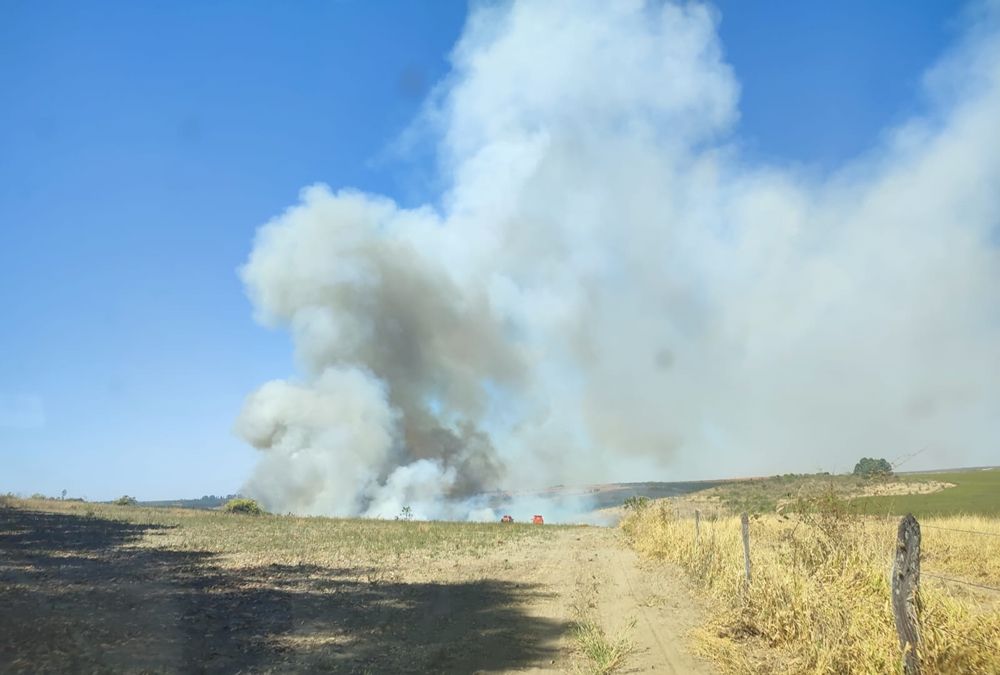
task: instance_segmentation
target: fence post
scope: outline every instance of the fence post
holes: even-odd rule
[[[749,526],[748,513],[744,511],[741,515],[741,520],[742,538],[745,562],[745,582],[748,587],[751,580],[751,563],[749,541]]]
[[[700,549],[700,511],[697,509],[695,509],[695,518],[696,540],[696,547]]]
[[[919,523],[912,514],[908,514],[899,522],[893,567],[892,582],[892,605],[900,646],[903,651],[903,666],[905,675],[918,675],[920,671],[919,647],[920,643],[918,618],[919,604],[920,552],[921,536]]]

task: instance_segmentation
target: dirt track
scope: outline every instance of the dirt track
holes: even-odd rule
[[[619,672],[711,673],[684,652],[684,634],[697,617],[683,584],[666,569],[645,570],[610,528],[553,529],[553,537],[529,539],[477,556],[443,557],[423,564],[405,560],[352,567],[269,564],[233,567],[209,551],[181,551],[135,544],[167,535],[150,527],[101,518],[0,508],[0,672],[435,672],[567,672],[586,667],[576,649],[572,626],[582,611],[594,617],[611,635],[635,619],[631,634],[637,646]]]
[[[619,672],[702,673],[714,672],[709,665],[691,656],[685,648],[685,636],[698,620],[697,605],[674,569],[658,566],[654,568],[641,565],[635,554],[624,546],[616,529],[582,528],[562,533],[554,544],[541,550],[525,551],[526,556],[536,556],[532,580],[541,586],[553,590],[556,594],[549,603],[536,603],[530,610],[553,620],[572,621],[579,610],[590,611],[609,635],[613,635],[634,621],[634,627],[630,632],[636,647]],[[572,636],[566,636],[563,641],[560,659],[548,669],[542,668],[534,672],[563,672],[574,667]]]

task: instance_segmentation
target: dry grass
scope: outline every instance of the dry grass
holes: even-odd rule
[[[1000,587],[1000,518],[977,516],[953,516],[921,519],[923,540],[923,569],[927,572],[953,576],[986,585]]]
[[[551,595],[533,569],[517,573],[553,547],[545,546],[566,529],[549,525],[358,520],[235,514],[4,497],[0,509],[0,671],[31,672],[492,672],[519,671],[558,659],[568,622],[547,612]],[[545,602],[543,613],[533,609]]]
[[[31,500],[9,499],[10,506],[161,527],[146,533],[133,547],[164,548],[176,551],[201,551],[216,554],[218,564],[224,567],[271,565],[373,566],[395,568],[402,566],[419,570],[426,562],[445,562],[457,556],[477,558],[497,549],[516,545],[525,540],[551,537],[561,526],[547,525],[542,527],[520,522],[502,526],[494,523],[423,522],[266,515],[257,516],[189,509],[155,508],[53,500]]]
[[[635,644],[631,637],[635,624],[634,618],[614,636],[609,636],[605,630],[591,617],[578,619],[575,626],[575,636],[577,647],[587,661],[587,672],[597,675],[606,675],[615,671],[623,665],[627,656],[634,650]]]
[[[697,639],[702,650],[728,672],[900,673],[900,654],[891,613],[889,575],[897,520],[853,515],[832,502],[833,507],[786,517],[771,515],[751,519],[753,582],[747,587],[743,581],[743,559],[739,520],[735,515],[702,522],[700,545],[696,545],[693,520],[676,518],[672,507],[659,503],[630,515],[622,524],[631,544],[644,555],[678,563],[700,582],[715,601],[716,613]],[[921,592],[923,644],[922,653],[926,673],[1000,673],[1000,611],[990,593],[925,577]],[[924,519],[924,573],[937,573],[983,584],[1000,585],[1000,537],[950,531],[943,528],[1000,533],[1000,520],[976,517]]]

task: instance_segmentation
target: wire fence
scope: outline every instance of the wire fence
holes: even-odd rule
[[[990,591],[1000,593],[1000,587],[964,579],[960,579],[935,572],[921,571],[922,576],[928,577],[955,584],[958,584]],[[920,528],[990,537],[1000,537],[1000,533],[954,528],[936,525],[922,523]]]
[[[731,513],[714,509],[706,511],[689,508],[687,509],[674,509],[674,516],[685,519],[692,518],[695,522],[694,534],[697,542],[701,540],[701,529],[698,525],[706,525],[712,529],[714,541],[714,521],[732,517]],[[951,584],[955,584],[1000,594],[1000,587],[941,573],[937,570],[921,570],[915,575],[912,588],[916,588],[920,577],[924,577]],[[992,643],[973,634],[955,632],[945,625],[936,624],[926,628],[932,632],[944,634],[951,639],[979,646],[985,649],[994,650],[1000,648],[1000,634]],[[949,532],[993,538],[1000,537],[1000,533],[920,523],[917,526],[915,548],[918,562],[921,557],[920,549],[920,529]],[[750,584],[750,559],[754,546],[750,545],[747,526],[748,517],[745,512],[741,517],[744,536],[744,548],[746,559],[745,584]],[[900,577],[894,565],[893,578],[893,596],[900,595],[914,597],[912,593],[897,587]],[[897,621],[897,627],[900,631],[901,644],[905,644],[901,625]],[[899,547],[904,545],[902,539],[897,539],[896,548],[898,554]],[[884,519],[895,521],[899,518],[887,514]],[[919,672],[919,665],[915,671],[904,666],[904,672]],[[913,617],[919,616],[918,608],[913,608]],[[883,518],[867,513],[878,520]],[[904,647],[904,660],[908,651]],[[902,537],[902,523],[899,536]],[[750,516],[751,521],[758,516]],[[791,532],[798,528],[797,523]]]
[[[929,577],[953,583],[961,584],[1000,593],[1000,588],[992,586],[949,577],[933,573],[922,571],[921,575],[925,577]]]
[[[953,639],[962,640],[990,650],[994,650],[1000,647],[1000,638],[992,644],[966,633],[957,633],[943,626],[936,626],[935,629],[947,635]]]
[[[956,532],[969,534],[973,534],[987,536],[1000,537],[1000,533],[978,531],[976,530],[969,530],[954,528],[932,525],[922,524],[921,527],[925,528]]]
[[[967,633],[954,632],[944,625],[936,625],[933,629],[948,635],[951,639],[970,643],[990,650],[994,650],[1000,647],[1000,637],[992,644]],[[1000,588],[994,586],[943,575],[922,570],[921,576],[961,585],[1000,593]],[[1000,536],[994,533],[922,524],[923,528],[987,536]]]

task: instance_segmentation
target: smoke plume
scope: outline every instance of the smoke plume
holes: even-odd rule
[[[501,487],[700,477],[847,468],[860,456],[894,456],[929,447],[924,462],[953,465],[995,462],[1000,422],[1000,48],[996,4],[978,6],[964,39],[925,77],[927,113],[885,132],[876,148],[833,173],[748,162],[735,135],[740,87],[721,53],[715,11],[703,5],[559,0],[475,7],[451,56],[452,72],[434,91],[410,133],[434,138],[444,190],[436,203],[408,209],[385,197],[316,184],[303,190],[299,202],[260,229],[242,276],[260,321],[290,330],[302,371],[296,380],[268,383],[250,396],[236,427],[264,455],[245,489],[273,510],[391,517],[408,505],[418,517],[493,516],[476,495]]]

